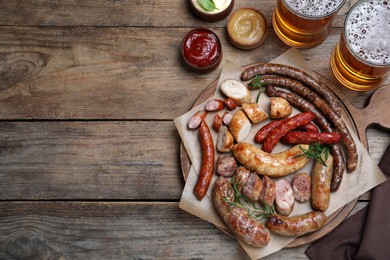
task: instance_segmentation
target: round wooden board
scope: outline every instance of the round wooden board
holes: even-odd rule
[[[356,199],[350,202],[329,216],[328,215],[327,221],[324,227],[317,231],[297,238],[287,245],[285,248],[290,248],[299,246],[307,244],[316,241],[330,232],[342,222],[349,214],[357,203],[358,199],[357,197]],[[348,123],[359,137],[358,129],[348,109],[349,104],[344,104],[348,102],[348,100],[336,86],[320,74],[316,73],[319,80],[327,86],[339,99],[341,106],[342,111],[342,116],[348,120],[347,125]],[[183,143],[181,143],[180,148],[180,158],[183,177],[185,181],[187,180],[191,166],[191,162]],[[193,105],[195,107],[213,96],[217,88],[218,80],[216,80],[212,83],[202,92]],[[222,229],[217,227],[223,232],[233,237],[235,236],[228,230]],[[245,68],[250,66],[257,65],[253,64],[251,65],[245,66]]]

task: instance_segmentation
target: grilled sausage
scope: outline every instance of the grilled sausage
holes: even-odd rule
[[[234,175],[238,167],[238,166],[233,156],[220,156],[217,161],[216,172],[221,176],[226,177],[230,177]]]
[[[233,154],[237,161],[239,162],[249,170],[257,172],[259,174],[265,175],[271,177],[280,177],[285,176],[300,169],[306,165],[310,160],[305,156],[297,156],[303,154],[301,149],[308,149],[308,145],[297,145],[287,150],[277,154],[273,154],[265,152],[249,143],[245,142],[241,142],[233,146]]]
[[[275,214],[269,217],[266,223],[266,227],[271,231],[277,234],[290,237],[293,236],[301,236],[318,230],[325,225],[326,221],[326,215],[319,211],[314,211],[301,215],[292,217],[288,217]]]
[[[199,130],[199,135],[201,146],[202,156],[201,167],[197,183],[194,189],[195,196],[201,201],[206,194],[210,184],[212,177],[214,169],[214,165],[215,155],[213,140],[210,130],[206,122],[202,120]]]
[[[207,101],[206,100],[205,109],[205,110],[210,112],[215,111],[220,111],[224,109],[225,108],[225,104],[222,100],[216,99],[211,99]]]
[[[213,201],[215,208],[226,224],[236,237],[246,243],[255,247],[264,247],[269,243],[270,239],[270,233],[268,229],[261,223],[253,219],[248,212],[248,211],[242,208],[230,206],[228,203],[234,201],[234,191],[231,185],[228,180],[220,176],[215,182],[213,192]]]
[[[318,127],[311,123],[309,123],[305,125],[299,127],[298,129],[304,130],[304,131],[316,133],[319,132]]]
[[[314,210],[318,210],[323,212],[326,211],[329,205],[330,197],[330,187],[331,177],[333,169],[333,158],[330,154],[327,159],[322,154],[322,158],[326,165],[322,165],[319,161],[315,161],[313,169],[311,174],[312,184],[312,188],[311,205]]]
[[[295,198],[294,197],[293,190],[291,185],[288,180],[283,179],[281,179],[275,182],[276,197],[275,195],[275,208],[278,213],[282,215],[287,216],[291,213],[294,207]]]
[[[264,141],[270,132],[285,121],[287,119],[282,119],[280,120],[272,121],[269,123],[260,128],[258,132],[256,133],[255,138],[255,142],[261,143],[264,142]]]
[[[341,135],[337,132],[321,132],[317,133],[311,132],[307,132],[293,131],[288,133],[282,138],[282,142],[289,144],[308,144],[312,143],[327,144],[331,144],[338,143],[341,139]]]
[[[312,104],[293,93],[288,93],[280,90],[276,90],[273,86],[269,85],[266,88],[265,93],[269,96],[279,96],[284,98],[288,100],[290,104],[302,111],[309,111],[313,112],[316,116],[313,121],[319,126],[322,131],[327,131],[332,132],[333,130],[329,123],[322,115]],[[331,192],[337,191],[341,183],[343,176],[345,167],[343,154],[341,146],[338,144],[333,144],[331,147],[331,153],[334,158],[334,169],[332,177],[331,186]]]
[[[195,129],[199,128],[200,124],[201,124],[202,120],[204,120],[207,115],[207,111],[203,110],[199,110],[190,118],[187,125],[189,129]]]
[[[231,113],[227,112],[225,112],[222,117],[223,123],[224,124],[228,126],[230,123],[233,116]]]
[[[263,76],[262,79],[267,82],[273,85],[285,88],[297,93],[304,98],[309,101],[327,118],[328,118],[342,136],[343,141],[347,152],[348,158],[352,159],[347,161],[347,171],[351,172],[355,170],[357,166],[357,162],[358,158],[356,145],[345,123],[342,119],[339,113],[335,111],[333,106],[332,106],[310,89],[305,86],[299,82],[291,79],[278,76]]]
[[[260,197],[260,201],[263,205],[267,205],[272,206],[274,203],[276,193],[275,189],[275,184],[272,180],[272,179],[267,176],[263,176],[263,185],[262,192]]]
[[[277,127],[270,132],[265,140],[264,140],[262,148],[263,151],[270,153],[282,137],[289,132],[294,129],[302,125],[304,125],[308,123],[314,119],[315,118],[315,114],[310,111],[307,111],[302,113],[298,114],[293,117],[289,118]]]
[[[234,100],[230,98],[228,98],[224,99],[224,101],[225,105],[228,109],[233,110],[237,107],[237,105],[234,101]]]
[[[242,193],[243,188],[245,185],[249,177],[250,173],[250,171],[244,167],[243,166],[239,166],[237,169],[232,181],[236,184],[237,184],[237,187],[238,191]]]
[[[251,79],[257,75],[274,74],[289,77],[295,79],[308,86],[317,93],[329,103],[337,115],[341,115],[340,111],[341,111],[339,103],[337,97],[320,81],[315,79],[311,76],[305,72],[297,68],[286,65],[268,63],[265,63],[253,66],[252,66],[243,71],[241,75],[241,80],[246,81]]]
[[[250,201],[255,202],[259,201],[260,198],[262,193],[263,186],[263,182],[255,172],[251,172],[245,184],[244,184],[242,192]]]
[[[213,124],[212,127],[217,133],[219,132],[223,123],[223,119],[222,118],[219,114],[216,114],[214,118]]]
[[[295,175],[292,181],[292,186],[295,200],[301,203],[305,202],[309,200],[311,196],[311,176],[308,174],[304,172],[300,172]]]

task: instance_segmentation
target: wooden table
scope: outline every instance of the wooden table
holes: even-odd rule
[[[252,51],[241,51],[231,45],[226,36],[226,20],[215,23],[204,22],[193,16],[189,9],[188,1],[176,0],[145,1],[141,0],[65,1],[54,0],[1,1],[0,17],[0,259],[110,259],[153,258],[246,259],[246,255],[236,240],[227,236],[210,224],[179,209],[178,205],[184,185],[179,158],[180,139],[172,120],[188,111],[201,92],[219,76],[221,67],[210,74],[201,75],[186,71],[178,53],[183,35],[192,28],[203,26],[213,29],[221,38],[224,51],[224,62],[228,59],[240,65],[269,61],[289,49],[274,34],[270,20],[276,1],[256,0],[236,1],[235,9],[246,6],[259,8],[269,21],[269,33],[262,47]],[[329,55],[339,38],[344,16],[336,17],[330,37],[318,47],[301,52],[314,70],[337,84],[329,68]],[[370,154],[378,162],[390,140],[390,134],[371,127],[368,133]],[[304,251],[307,245],[296,248],[281,250],[266,259],[305,259]],[[371,93],[356,93],[343,89],[345,93],[356,106],[363,107]],[[365,196],[357,205],[357,210],[367,203]]]

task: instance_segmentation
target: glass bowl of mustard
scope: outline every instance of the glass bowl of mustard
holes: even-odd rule
[[[235,46],[240,49],[245,50],[250,50],[254,49],[258,47],[262,44],[266,37],[267,33],[267,21],[263,14],[259,10],[252,8],[240,8],[233,12],[228,21],[227,28],[229,41]]]

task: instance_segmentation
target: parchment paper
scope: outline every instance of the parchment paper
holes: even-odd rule
[[[192,164],[190,171],[180,202],[179,207],[184,210],[213,224],[221,229],[229,230],[213,207],[211,196],[214,182],[218,177],[215,173],[206,197],[201,201],[197,199],[193,192],[201,165],[201,149],[197,130],[189,130],[187,127],[187,122],[192,115],[201,109],[204,109],[204,102],[190,111],[174,120],[178,131],[189,156]],[[328,216],[359,196],[386,180],[383,174],[358,140],[358,138],[353,133],[353,137],[357,145],[359,157],[359,163],[357,169],[352,173],[344,173],[343,180],[338,191],[331,194],[330,204],[328,210],[324,213]],[[263,248],[255,248],[246,244],[242,241],[238,240],[251,259],[259,259],[275,252],[281,249],[295,239],[279,236],[271,233],[271,239],[268,245]],[[316,76],[310,70],[298,50],[292,48],[271,62],[276,63],[290,65],[304,70],[311,75]],[[220,84],[227,79],[239,79],[243,69],[239,66],[229,61],[226,61],[219,79],[217,89],[213,98],[225,98],[219,89]],[[302,203],[295,202],[294,209],[290,216],[297,215],[312,211],[310,202]],[[265,124],[270,121],[267,120],[261,123],[252,125],[251,133],[245,141],[253,143],[253,139],[257,131]],[[206,118],[206,121],[210,127],[214,142],[217,140],[217,134],[211,127],[215,116],[217,112],[210,112]],[[269,98],[263,93],[260,97],[258,104],[269,114]],[[282,144],[278,144],[272,153],[276,153],[289,148]],[[309,163],[303,169],[297,172],[306,172],[310,174],[313,163]],[[257,91],[252,91],[252,102],[255,102],[257,95]],[[291,174],[283,178],[291,180],[295,174]],[[223,154],[216,151],[216,159]],[[294,109],[293,115],[300,112]],[[219,112],[221,116],[226,110]],[[350,127],[351,134],[353,132]]]

